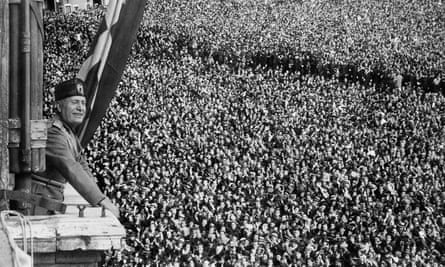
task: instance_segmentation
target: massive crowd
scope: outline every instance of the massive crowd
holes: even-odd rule
[[[445,63],[444,45],[445,9],[440,0],[417,1],[396,0],[374,1],[327,1],[323,0],[299,1],[274,0],[258,1],[198,1],[191,3],[181,0],[175,0],[167,4],[162,1],[148,5],[144,27],[154,36],[155,42],[161,39],[178,47],[186,47],[193,52],[205,57],[210,56],[222,63],[238,67],[262,65],[273,68],[280,65],[291,70],[331,76],[336,74],[351,80],[363,80],[386,84],[393,83],[394,77],[402,80],[404,84],[419,84],[433,91],[439,90],[433,83],[434,78],[438,82],[443,78]],[[166,53],[172,53],[169,46],[163,46]],[[445,93],[445,81],[440,86]],[[147,56],[156,55],[148,51]]]
[[[398,88],[387,87],[383,92],[375,83],[310,72],[292,71],[283,67],[237,66],[204,55],[206,48],[193,43],[189,46],[181,46],[152,29],[171,29],[170,33],[183,32],[175,23],[155,19],[164,14],[179,14],[182,8],[212,10],[205,3],[173,6],[182,1],[166,1],[156,14],[149,6],[146,19],[116,95],[102,124],[86,149],[88,160],[103,189],[120,206],[122,221],[127,230],[127,246],[124,250],[108,252],[104,260],[106,266],[440,266],[445,265],[445,183],[445,98],[439,94],[424,94],[412,83]],[[101,10],[80,14],[46,16],[45,66],[46,100],[51,101],[51,88],[58,82],[74,75],[85,55]],[[215,27],[215,33],[209,37],[210,42],[230,42],[225,48],[229,55],[236,54],[239,48],[223,34],[217,38],[219,28]],[[443,62],[443,56],[424,63],[413,63],[412,68],[429,69],[431,62]],[[192,20],[181,13],[191,29],[201,20],[199,16]],[[257,41],[252,35],[246,51],[257,49]],[[439,3],[425,0],[424,10]],[[262,3],[248,15],[261,14]],[[315,51],[320,48],[313,42],[306,50]],[[355,58],[340,49],[333,53]],[[380,60],[380,54],[369,54],[371,60]],[[342,7],[351,1],[332,1]],[[240,2],[225,6],[229,11]],[[270,7],[272,15],[280,5]],[[49,117],[52,112],[48,105],[45,111]],[[251,24],[254,30],[264,24]]]

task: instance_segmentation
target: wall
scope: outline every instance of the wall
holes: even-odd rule
[[[9,111],[8,105],[9,99],[9,14],[8,1],[0,1],[0,54],[1,58],[0,67],[0,189],[7,187],[9,183],[9,160],[7,144],[8,144],[8,134],[7,123]]]
[[[91,0],[61,0],[61,2],[64,6],[66,4],[70,4],[74,7],[76,4],[79,8],[80,9],[87,9],[88,5],[91,6],[93,6],[93,1]]]

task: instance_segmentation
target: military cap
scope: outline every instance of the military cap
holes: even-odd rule
[[[85,96],[85,83],[81,80],[77,78],[75,78],[59,83],[55,88],[55,99],[56,101],[67,98],[67,97],[76,96]]]

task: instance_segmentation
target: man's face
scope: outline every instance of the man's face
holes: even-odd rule
[[[86,98],[83,96],[71,96],[60,101],[59,104],[60,110],[60,115],[63,121],[67,123],[74,128],[81,124],[85,116],[86,110]]]

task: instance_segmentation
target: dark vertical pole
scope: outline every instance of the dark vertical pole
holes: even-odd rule
[[[20,72],[18,73],[20,78],[19,98],[20,124],[20,151],[19,156],[20,172],[16,176],[15,190],[27,193],[31,193],[31,106],[31,74],[30,63],[31,53],[30,18],[30,0],[21,0],[20,7],[20,34],[19,45],[20,51],[19,64]],[[17,202],[14,208],[26,215],[31,215],[30,204],[25,202]]]
[[[21,155],[20,159],[23,172],[27,173],[31,172],[31,115],[31,84],[30,54],[31,50],[30,17],[30,0],[22,0],[21,5],[22,31],[21,42],[22,70],[21,74],[23,83],[22,93],[21,136],[21,144],[20,142]]]

